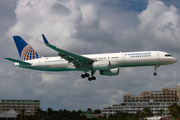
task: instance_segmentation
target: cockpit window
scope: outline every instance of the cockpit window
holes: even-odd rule
[[[173,56],[169,54],[165,54],[166,57],[171,57]]]

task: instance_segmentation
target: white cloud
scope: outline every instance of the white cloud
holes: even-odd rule
[[[63,84],[64,83],[64,79],[66,78],[62,77],[65,75],[51,74],[42,73],[40,76],[42,77],[42,83],[49,84]]]
[[[136,73],[134,69],[132,68],[124,68],[123,70],[129,74],[133,74],[136,75]]]
[[[94,5],[92,4],[87,4],[81,7],[82,15],[82,22],[81,20],[82,27],[87,29],[87,30],[92,28],[93,27],[97,26],[98,22],[98,18],[97,11]]]
[[[42,98],[47,96],[48,94],[45,89],[36,89],[33,94],[34,94],[35,97],[39,97]]]
[[[118,104],[120,104],[119,100],[120,102],[120,98],[122,98],[122,96],[126,94],[123,90],[116,90],[117,93],[116,94],[112,94],[110,98],[109,97],[110,103],[111,105]]]
[[[180,82],[178,82],[177,85],[180,85]]]
[[[178,9],[172,5],[168,7],[161,1],[159,0],[149,0],[148,4],[147,9],[143,10],[138,16],[140,23],[138,27],[141,35],[148,35],[151,39],[152,40],[148,39],[148,41],[152,41],[158,44],[155,45],[159,45],[162,44],[161,47],[164,46],[164,48],[169,47],[173,47],[177,49],[180,47],[178,47],[180,44],[180,35],[178,34],[180,31],[180,25],[179,23],[180,17],[178,13]]]
[[[8,34],[8,36],[16,35],[20,35],[26,38],[29,43],[33,45],[34,44],[39,51],[43,52],[38,46],[37,39],[42,42],[41,34],[43,33],[54,41],[50,41],[54,44],[65,47],[71,46],[76,43],[76,42],[77,41],[70,36],[76,32],[76,30],[77,24],[81,21],[82,17],[82,14],[76,1],[72,0],[63,1],[53,0],[52,1],[46,0],[40,1],[42,0],[31,0],[33,1],[27,0],[20,0],[18,3],[15,11],[16,15],[17,21],[15,25],[9,29]]]

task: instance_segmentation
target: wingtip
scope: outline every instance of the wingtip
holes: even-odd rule
[[[49,43],[43,33],[42,36],[45,44],[49,44]]]

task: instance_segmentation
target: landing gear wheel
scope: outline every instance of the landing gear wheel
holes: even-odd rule
[[[86,72],[85,77],[89,77],[89,74],[87,73]]]
[[[92,77],[89,77],[88,80],[91,81],[92,81]]]
[[[85,73],[80,76],[83,78],[87,77],[89,81],[96,80],[96,77],[94,75],[96,71],[97,70],[91,70],[91,77],[90,74],[86,73],[88,72],[86,71],[83,72]]]
[[[94,76],[92,76],[92,80],[96,80],[96,77]]]
[[[157,73],[155,72],[152,74],[155,76],[157,76]]]
[[[83,78],[85,78],[85,75],[83,74],[80,76]]]

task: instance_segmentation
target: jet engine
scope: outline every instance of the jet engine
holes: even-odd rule
[[[109,70],[110,68],[110,61],[97,61],[93,63],[92,66],[94,70]]]
[[[113,76],[115,76],[119,74],[119,68],[113,68],[115,69],[105,70],[100,70],[100,75]]]

